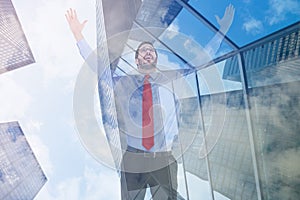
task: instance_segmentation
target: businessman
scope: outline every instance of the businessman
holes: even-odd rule
[[[185,72],[179,71],[164,73],[157,69],[157,65],[158,55],[157,51],[151,42],[145,41],[136,48],[135,57],[138,73],[134,75],[118,77],[112,77],[110,73],[102,73],[106,76],[100,78],[103,80],[112,81],[114,90],[114,97],[116,108],[120,137],[125,137],[127,144],[123,155],[121,167],[121,196],[123,200],[140,199],[144,199],[147,188],[150,188],[153,200],[173,200],[177,199],[177,162],[172,153],[172,148],[174,143],[178,142],[178,129],[177,125],[178,111],[180,105],[176,95],[166,86],[170,79],[178,77]],[[92,51],[83,36],[82,31],[87,21],[79,22],[75,10],[69,9],[66,14],[66,18],[77,43],[80,53],[87,60]],[[232,22],[234,14],[234,8],[230,4],[226,9],[223,19],[217,18],[222,34],[218,33],[206,50],[209,52],[216,52],[220,45],[222,39]],[[97,69],[105,67],[98,64]]]

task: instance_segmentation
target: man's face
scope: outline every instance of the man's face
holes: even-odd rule
[[[138,51],[138,56],[135,61],[138,67],[139,71],[140,71],[143,73],[149,73],[155,71],[156,68],[157,58],[156,52],[154,48],[151,44],[146,44],[148,43],[141,45]]]

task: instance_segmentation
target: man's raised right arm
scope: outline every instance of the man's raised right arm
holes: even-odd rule
[[[70,8],[66,13],[65,15],[68,22],[71,30],[77,42],[78,42],[83,39],[84,39],[82,32],[82,31],[84,27],[87,22],[87,20],[84,20],[81,24],[79,21],[77,17],[77,14],[75,9]]]
[[[76,10],[71,8],[66,12],[65,16],[68,22],[70,28],[76,41],[77,46],[81,55],[83,58],[94,72],[96,72],[97,66],[97,57],[96,53],[92,51],[91,47],[89,45],[86,41],[82,33],[83,28],[84,30],[85,25],[87,22],[87,20],[84,20],[82,23],[78,21]]]

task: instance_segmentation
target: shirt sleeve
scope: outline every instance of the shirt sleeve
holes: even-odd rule
[[[205,49],[204,49],[207,54],[212,58],[213,58],[219,49],[224,37],[225,36],[221,33],[219,32],[218,31],[215,35],[205,47]]]
[[[84,59],[86,60],[92,52],[92,50],[88,43],[87,43],[85,39],[83,39],[81,40],[76,43],[80,53],[83,58]]]
[[[117,170],[120,176],[120,168],[122,157],[122,150],[120,141],[117,117],[114,95],[114,87],[112,75],[110,66],[107,62],[105,65],[102,55],[97,55],[97,51],[93,51],[87,42],[83,39],[77,42],[77,46],[81,55],[85,61],[85,66],[86,64],[97,74],[98,82],[98,89],[100,105],[101,109],[102,121],[105,132],[106,137],[110,146],[111,151]]]
[[[97,69],[98,63],[101,65],[100,61],[97,58],[97,54],[94,50],[93,52],[91,48],[89,45],[86,41],[87,40],[83,39],[79,41],[76,44],[79,50],[80,54],[85,61],[85,62],[93,72],[97,73]]]

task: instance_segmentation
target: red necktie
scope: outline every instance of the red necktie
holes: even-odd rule
[[[153,116],[153,112],[152,105],[153,107],[152,92],[151,85],[148,79],[149,79],[149,75],[146,75],[144,81],[143,93],[142,102],[142,138],[143,136],[142,142],[143,146],[148,150],[154,145],[154,127]]]

